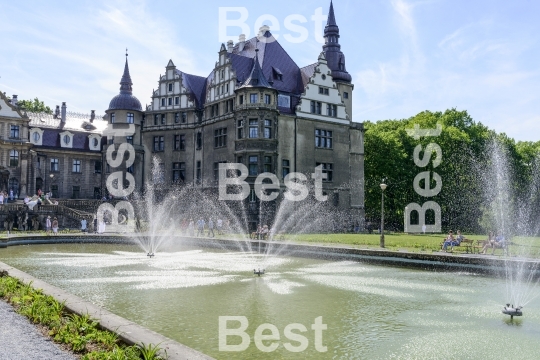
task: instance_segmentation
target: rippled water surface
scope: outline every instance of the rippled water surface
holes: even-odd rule
[[[63,245],[16,246],[0,250],[0,260],[162,334],[219,359],[308,359],[540,359],[540,298],[536,298],[524,308],[524,317],[512,321],[499,310],[505,302],[506,284],[504,279],[496,279],[465,273],[434,272],[368,265],[354,262],[336,262],[289,257],[270,257],[262,259],[260,255],[192,249],[158,254],[150,260],[135,247],[108,244],[100,245]],[[218,320],[220,316],[246,316],[249,322],[247,333],[252,337],[258,325],[269,322],[280,330],[280,346],[272,353],[261,352],[253,343],[243,352],[220,352],[218,346]],[[304,333],[310,343],[303,353],[291,353],[284,348],[283,329],[291,322],[305,325],[308,331]],[[311,323],[320,315],[328,328],[323,333],[323,345],[327,347],[326,354],[316,351]],[[267,274],[259,278],[253,275],[253,267],[265,263]],[[238,338],[229,338],[229,343],[239,343]],[[230,327],[237,327],[239,323],[230,323]]]

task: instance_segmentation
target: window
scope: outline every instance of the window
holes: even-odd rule
[[[323,181],[329,181],[329,182],[333,180],[333,164],[329,163],[316,163],[316,166],[322,165],[322,173],[327,175],[326,179],[323,179]]]
[[[284,179],[290,172],[290,161],[286,159],[283,159],[282,162],[282,175]]]
[[[271,138],[272,132],[272,128],[271,124],[272,124],[271,120],[264,120],[264,135],[263,133],[264,138],[269,139]]]
[[[179,105],[179,97],[175,97],[175,105]]]
[[[228,162],[226,161],[220,161],[218,162],[214,162],[214,179],[217,180],[219,179],[219,164],[226,163]],[[229,172],[228,170],[227,172]]]
[[[174,182],[185,181],[185,169],[186,167],[184,162],[175,162],[177,163],[173,163],[172,170],[172,181]]]
[[[221,70],[220,75],[220,79],[224,79],[225,75],[225,70]]]
[[[314,114],[321,114],[321,109],[322,105],[321,102],[311,101],[310,104],[310,112]]]
[[[115,113],[111,113],[110,116],[110,121],[111,125],[113,123],[115,123]]]
[[[14,167],[18,166],[19,162],[19,152],[15,150],[10,150],[9,155],[10,159],[9,162],[9,166]]]
[[[158,125],[159,121],[159,114],[155,114],[154,117],[154,125]]]
[[[250,103],[257,103],[258,101],[258,95],[254,93],[253,93],[251,94],[250,95]]]
[[[244,95],[240,95],[239,98],[239,103],[241,106],[244,102]]]
[[[278,96],[278,106],[281,107],[290,108],[290,96],[286,95],[281,95],[280,93]]]
[[[270,156],[264,156],[264,172],[272,172],[272,157]]]
[[[249,175],[252,176],[257,176],[258,174],[258,156],[249,156]]]
[[[327,116],[336,117],[337,115],[337,105],[327,104],[327,110],[326,108],[327,113],[326,114]]]
[[[36,144],[39,141],[41,136],[40,135],[38,132],[33,132],[32,137],[33,135],[33,140]]]
[[[185,136],[184,134],[180,134],[178,135],[174,135],[174,150],[185,150]]]
[[[17,125],[11,125],[10,132],[10,138],[18,139],[19,137],[19,126]]]
[[[111,171],[110,164],[106,163],[106,173],[110,173]]]
[[[72,198],[75,199],[79,199],[80,197],[80,186],[73,186],[72,189]]]
[[[348,92],[344,92],[343,95],[344,98],[347,99],[349,98],[349,93]]]
[[[225,104],[226,106],[226,111],[224,112],[228,113],[233,111],[233,100],[231,99],[229,100],[227,100]]]
[[[319,148],[332,148],[332,131],[317,129],[315,131],[315,146]]]
[[[50,162],[50,171],[53,172],[58,172],[59,170],[59,160],[56,158],[52,158]]]
[[[51,190],[53,197],[53,198],[57,198],[59,197],[58,194],[58,185],[51,185]]]
[[[72,164],[72,172],[76,173],[80,173],[81,171],[81,160],[73,160]]]
[[[214,131],[215,138],[215,142],[214,144],[215,148],[222,147],[226,147],[227,143],[227,128],[219,128]]]
[[[258,138],[258,120],[256,119],[250,119],[249,122],[249,138]]]
[[[168,85],[168,91],[171,92],[173,91],[173,85],[174,84],[170,83]]]
[[[66,145],[69,145],[71,140],[70,136],[68,135],[64,135],[63,140]]]
[[[165,106],[166,99],[164,98],[162,98],[161,101],[161,106]]]
[[[164,136],[154,136],[154,152],[157,152],[164,151]]]
[[[267,94],[266,93],[264,97],[265,101],[265,104],[271,104],[271,95]]]
[[[197,149],[201,149],[202,147],[202,132],[198,132],[196,136],[196,143]]]
[[[108,138],[108,144],[111,145],[114,143],[114,137],[112,136]]]
[[[102,170],[102,162],[97,160],[95,161],[94,172],[96,174],[101,174]]]
[[[200,184],[202,175],[201,162],[202,161],[197,161],[196,164],[196,178],[197,184]]]
[[[169,106],[172,105],[172,101],[173,99],[172,98],[168,98],[168,104]]]
[[[229,91],[229,85],[227,82],[225,89],[226,89],[226,93],[230,92]]]
[[[129,124],[133,124],[134,122],[134,114],[128,112],[127,115],[127,123]]]
[[[175,113],[174,116],[174,121],[175,123],[179,123],[180,119],[180,113]]]
[[[187,114],[186,112],[182,112],[181,115],[181,121],[182,123],[186,123],[187,119]]]
[[[129,144],[133,145],[133,136],[126,136],[126,142]]]
[[[98,139],[97,138],[93,138],[92,140],[93,146],[94,148],[98,147],[99,143]]]
[[[329,89],[324,87],[319,87],[319,94],[328,95],[329,95]]]
[[[345,67],[344,63],[340,60],[339,65],[339,67],[338,65],[340,71],[345,71]]]
[[[240,120],[238,121],[237,130],[237,138],[239,139],[243,139],[244,137],[244,120]]]
[[[164,125],[166,124],[166,114],[161,114],[161,124]]]

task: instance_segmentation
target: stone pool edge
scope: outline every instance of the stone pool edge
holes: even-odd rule
[[[421,269],[422,270],[463,271],[492,276],[505,277],[509,265],[514,266],[536,278],[540,278],[540,259],[520,258],[504,258],[487,255],[465,254],[456,255],[448,253],[419,253],[404,251],[392,251],[385,249],[372,249],[280,241],[256,240],[238,240],[222,238],[192,237],[178,237],[178,241],[171,244],[203,248],[209,248],[234,251],[253,251],[262,253],[297,257],[314,258],[325,260],[346,260],[372,264]],[[101,235],[90,234],[72,235],[62,235],[55,236],[16,236],[9,238],[0,239],[0,248],[17,245],[52,244],[74,243],[83,244],[102,243],[116,244],[137,245],[136,241],[129,237],[135,234]]]
[[[67,311],[81,315],[88,314],[94,319],[98,321],[101,328],[117,334],[120,340],[129,345],[141,344],[141,343],[158,345],[162,350],[162,356],[166,350],[168,360],[212,360],[213,358],[200,352],[126,319],[114,314],[79,297],[47,283],[5,263],[0,262],[0,272],[5,271],[7,275],[17,279],[26,284],[31,282],[33,287],[42,290],[44,294],[49,295],[59,302],[65,302],[65,307]]]

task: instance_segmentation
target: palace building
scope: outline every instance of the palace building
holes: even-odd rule
[[[211,190],[217,189],[218,168],[220,163],[242,163],[249,169],[247,183],[254,183],[256,177],[263,172],[275,173],[282,184],[285,176],[290,172],[313,173],[316,166],[322,166],[325,177],[323,188],[333,206],[344,209],[354,209],[359,222],[363,220],[364,196],[364,136],[362,123],[353,122],[352,105],[353,85],[341,47],[339,30],[331,3],[324,35],[325,43],[319,56],[313,64],[299,67],[272,35],[267,26],[263,26],[256,37],[247,39],[241,34],[237,43],[230,41],[220,47],[214,69],[206,77],[185,73],[170,60],[151,95],[151,102],[143,108],[140,101],[132,94],[132,85],[127,58],[120,84],[120,93],[111,100],[104,116],[74,114],[67,112],[66,104],[57,107],[53,115],[23,113],[17,106],[16,95],[10,100],[0,92],[0,190],[13,189],[18,196],[32,195],[39,189],[53,192],[55,198],[100,198],[104,196],[106,176],[115,171],[130,172],[134,177],[137,191],[141,191],[147,181],[178,186],[189,185]],[[129,167],[111,168],[106,161],[107,145],[128,142],[135,150],[135,162]],[[104,132],[109,124],[133,124],[136,132],[132,136],[118,137],[107,136]]]

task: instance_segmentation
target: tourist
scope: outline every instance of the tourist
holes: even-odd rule
[[[25,196],[24,200],[24,204],[27,205],[30,200],[30,198],[27,194],[27,196]]]
[[[445,252],[447,252],[447,247],[450,246],[453,248],[454,246],[459,245],[455,239],[453,235],[453,231],[451,230],[450,230],[448,235],[443,244],[443,249],[441,249]]]
[[[220,217],[217,221],[217,229],[218,235],[222,235],[223,233],[222,229],[223,227],[223,222],[221,218]]]
[[[14,195],[13,189],[10,189],[9,198],[10,196],[10,201],[13,201]]]
[[[263,240],[267,240],[269,231],[268,225],[264,225],[262,229],[261,230],[261,239]]]
[[[193,237],[194,235],[194,223],[193,219],[190,219],[188,227],[188,230],[189,236]]]
[[[59,227],[58,221],[56,217],[54,217],[52,223],[52,227],[53,235],[57,235],[58,233],[58,225]]]
[[[93,227],[94,233],[97,233],[98,229],[97,222],[97,216],[94,215],[93,222]]]
[[[485,242],[484,246],[481,251],[481,254],[486,254],[486,252],[487,248],[492,247],[493,247],[493,244],[495,241],[494,235],[492,231],[490,231],[488,235],[488,238]]]
[[[426,230],[427,228],[425,224],[423,224],[422,227],[422,231],[425,236]]]
[[[82,232],[86,232],[87,230],[87,220],[83,218],[81,221],[81,230]]]
[[[105,225],[105,220],[101,220],[99,223],[98,228],[98,234],[103,234],[105,232],[105,228],[106,224]]]
[[[4,202],[4,192],[2,192],[4,191],[0,192],[0,204],[2,204],[3,206]]]
[[[205,222],[202,218],[197,221],[197,237],[202,236],[204,237],[204,232]]]
[[[497,235],[492,243],[492,249],[493,247],[492,255],[494,255],[495,249],[498,248],[505,249],[506,247],[506,241],[504,235],[501,234],[501,232],[498,232]]]
[[[49,234],[51,230],[51,216],[49,215],[46,220],[46,234]]]
[[[212,233],[212,237],[215,237],[214,230],[214,224],[212,219],[210,218],[209,217],[208,226],[208,237],[210,237],[210,233]]]

